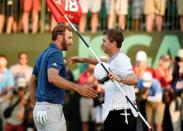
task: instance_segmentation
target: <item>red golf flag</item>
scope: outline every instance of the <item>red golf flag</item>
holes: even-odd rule
[[[62,23],[68,22],[67,21],[64,16],[65,15],[71,22],[75,24],[79,24],[80,19],[82,12],[82,10],[80,5],[78,1],[79,0],[46,0],[48,6],[51,12],[55,18],[57,22]]]

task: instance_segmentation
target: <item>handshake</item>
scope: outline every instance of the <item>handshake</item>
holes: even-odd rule
[[[77,85],[79,86],[75,88],[78,93],[83,96],[87,98],[96,98],[97,94],[96,85],[83,84],[79,84],[81,85]]]

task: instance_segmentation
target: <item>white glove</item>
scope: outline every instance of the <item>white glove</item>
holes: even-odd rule
[[[49,120],[48,119],[47,111],[38,111],[36,115],[36,121],[41,124],[47,124],[45,123]]]

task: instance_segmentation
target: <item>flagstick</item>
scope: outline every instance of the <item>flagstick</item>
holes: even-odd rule
[[[76,28],[71,22],[60,8],[58,8],[56,4],[51,0],[52,2],[60,13],[61,13],[71,26],[74,30],[84,43],[86,46],[96,58],[97,60],[105,70],[107,73],[108,74],[109,72],[103,64],[92,48],[90,47],[84,39]],[[142,114],[141,114],[137,108],[132,102],[126,94],[124,90],[122,89],[117,81],[112,82],[118,87],[128,101],[136,111],[140,117],[147,126],[149,129],[150,130],[154,131],[153,130],[152,127],[150,125],[145,119]]]

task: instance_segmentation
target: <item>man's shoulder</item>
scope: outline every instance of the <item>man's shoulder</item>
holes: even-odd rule
[[[120,52],[115,59],[115,61],[125,63],[123,62],[127,62],[131,60],[130,59],[127,55],[122,52]]]
[[[62,53],[60,52],[61,51],[55,48],[51,48],[49,47],[46,49],[39,55],[38,60],[42,59],[43,58],[47,58],[48,59],[49,58],[58,56],[58,57],[62,56]]]
[[[152,84],[154,88],[161,88],[161,86],[160,81],[154,78],[153,77]]]
[[[31,70],[34,69],[30,66],[28,65],[26,66],[27,70]]]
[[[13,75],[11,71],[8,69],[6,69],[4,74],[6,75],[4,76],[11,77]]]
[[[48,48],[47,53],[48,56],[50,57],[54,56],[55,58],[55,56],[62,57],[63,55],[62,56],[62,51],[59,50],[55,48]]]
[[[61,51],[56,48],[53,48],[49,47],[44,51],[47,53],[52,53],[59,52]]]
[[[19,66],[18,64],[13,64],[15,65],[10,66],[10,70],[14,70],[20,67]]]
[[[130,58],[125,54],[126,53],[120,52],[118,56],[118,57],[128,59]]]
[[[159,80],[158,80],[155,78],[153,78],[152,82],[156,84],[159,84],[160,83]]]

